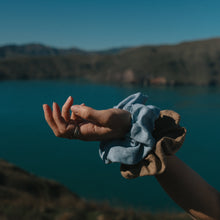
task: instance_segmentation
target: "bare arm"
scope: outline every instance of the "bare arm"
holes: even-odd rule
[[[102,140],[119,138],[123,137],[130,127],[130,113],[126,111],[118,109],[111,109],[98,111],[89,107],[83,105],[79,106],[72,106],[73,102],[72,97],[69,97],[63,106],[61,111],[59,107],[55,102],[53,105],[53,111],[46,103],[43,107],[46,120],[56,136],[67,138],[75,138],[83,140]],[[212,187],[195,172],[178,158],[175,156],[169,156],[166,171],[162,174],[156,176],[157,180],[171,198],[180,206],[193,217],[200,220],[220,220],[220,193]],[[74,135],[77,125],[79,128],[79,133],[77,137]],[[70,116],[70,107],[73,113]]]
[[[45,119],[52,130],[57,137],[72,139],[80,139],[86,141],[97,141],[111,139],[122,138],[126,134],[130,127],[131,120],[130,113],[127,111],[119,109],[97,110],[84,105],[73,105],[73,98],[70,96],[66,101],[63,106],[61,110],[58,104],[54,102],[52,110],[47,103],[43,105]],[[72,114],[70,114],[70,107],[72,111]]]
[[[181,207],[193,217],[200,220],[220,220],[220,193],[211,186],[194,171],[189,167],[185,163],[175,156],[168,157],[168,162],[166,171],[162,174],[156,176],[156,178],[160,184],[170,197]]]

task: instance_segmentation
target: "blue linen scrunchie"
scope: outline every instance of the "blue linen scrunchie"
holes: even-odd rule
[[[128,97],[119,103],[115,108],[123,109],[129,111],[131,114],[132,121],[132,125],[130,131],[126,135],[124,139],[111,140],[107,141],[103,141],[100,143],[99,154],[103,161],[107,164],[114,162],[119,162],[119,163],[131,165],[136,164],[146,157],[155,145],[155,140],[152,135],[153,130],[155,121],[159,116],[160,112],[160,108],[150,105],[145,105],[147,100],[147,96],[140,93],[136,93]]]

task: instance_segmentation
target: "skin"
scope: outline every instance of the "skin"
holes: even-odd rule
[[[69,97],[63,106],[61,111],[57,103],[53,103],[53,110],[46,104],[43,105],[45,119],[52,130],[57,137],[72,139],[78,139],[86,141],[99,141],[119,138],[123,138],[130,128],[131,124],[131,118],[130,113],[124,110],[118,109],[96,110],[86,106],[84,104],[80,105],[73,105],[73,98]],[[167,159],[167,167],[164,173],[155,176],[157,180],[170,197],[194,219],[203,220],[220,220],[220,193],[211,186],[194,171],[178,158],[175,156],[169,156]],[[74,134],[76,128],[79,129],[79,133],[76,137]],[[72,112],[70,115],[70,108]]]
[[[182,161],[174,155],[168,157],[167,162],[167,167],[164,173],[155,176],[157,180],[169,196],[181,207],[194,219],[205,220],[220,220],[220,193],[210,185],[199,175]]]
[[[66,101],[63,106],[61,111],[57,103],[53,103],[53,107],[52,111],[48,104],[43,105],[45,119],[52,130],[54,132],[55,136],[64,138],[73,139],[77,138],[78,139],[86,141],[96,141],[112,139],[119,138],[123,138],[129,129],[131,120],[130,113],[124,110],[118,109],[98,110],[85,106],[84,104],[80,105],[73,105],[73,98],[70,96]],[[79,134],[76,138],[73,133],[78,125],[79,130]],[[72,113],[70,116],[70,109],[71,108]]]

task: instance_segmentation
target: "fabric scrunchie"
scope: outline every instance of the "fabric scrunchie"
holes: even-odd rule
[[[128,97],[118,104],[115,108],[123,109],[129,111],[131,114],[131,127],[130,131],[126,134],[124,138],[122,139],[103,141],[100,144],[99,152],[100,156],[106,164],[114,162],[118,162],[123,164],[127,164],[131,165],[136,164],[146,157],[155,145],[156,141],[152,134],[154,128],[155,120],[159,117],[160,109],[154,106],[150,105],[146,106],[145,104],[147,100],[147,96],[143,95],[139,92]]]
[[[152,175],[161,173],[165,170],[166,164],[166,156],[175,153],[180,147],[184,141],[186,130],[179,125],[180,116],[175,112],[168,110],[161,111],[158,107],[150,105],[146,106],[147,96],[140,93],[136,93],[126,98],[116,106],[113,108],[118,108],[130,111],[132,120],[130,130],[123,139],[104,141],[100,142],[99,154],[103,161],[107,164],[114,162],[122,163],[120,168],[122,176],[128,179],[135,178],[139,176]]]
[[[153,132],[153,135],[156,140],[156,144],[150,153],[142,160],[138,163],[134,165],[121,164],[120,168],[121,174],[124,178],[128,179],[132,179],[140,176],[153,175],[161,174],[165,171],[167,162],[167,156],[172,155],[177,152],[182,145],[185,139],[186,132],[186,128],[179,126],[180,119],[180,115],[172,110],[162,110],[159,117],[155,122],[155,128]]]

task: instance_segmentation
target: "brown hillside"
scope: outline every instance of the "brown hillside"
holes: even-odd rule
[[[3,160],[0,160],[0,219],[3,220],[58,220],[128,220],[155,220],[159,219],[170,220],[183,220],[190,219],[184,214],[160,214],[138,213],[133,210],[129,210],[112,208],[106,204],[99,204],[92,202],[85,201],[57,182],[38,177],[23,170],[18,167]]]
[[[80,78],[96,82],[100,82],[121,84],[154,85],[220,85],[220,39],[211,39],[209,40],[182,43],[177,45],[153,46],[145,46],[120,50],[114,50],[114,53],[103,52],[91,53],[86,52],[82,53],[68,53],[56,52],[42,56],[42,52],[33,56],[27,53],[22,56],[5,57],[0,60],[0,80],[31,79],[78,79]],[[1,47],[0,50],[1,55]]]

